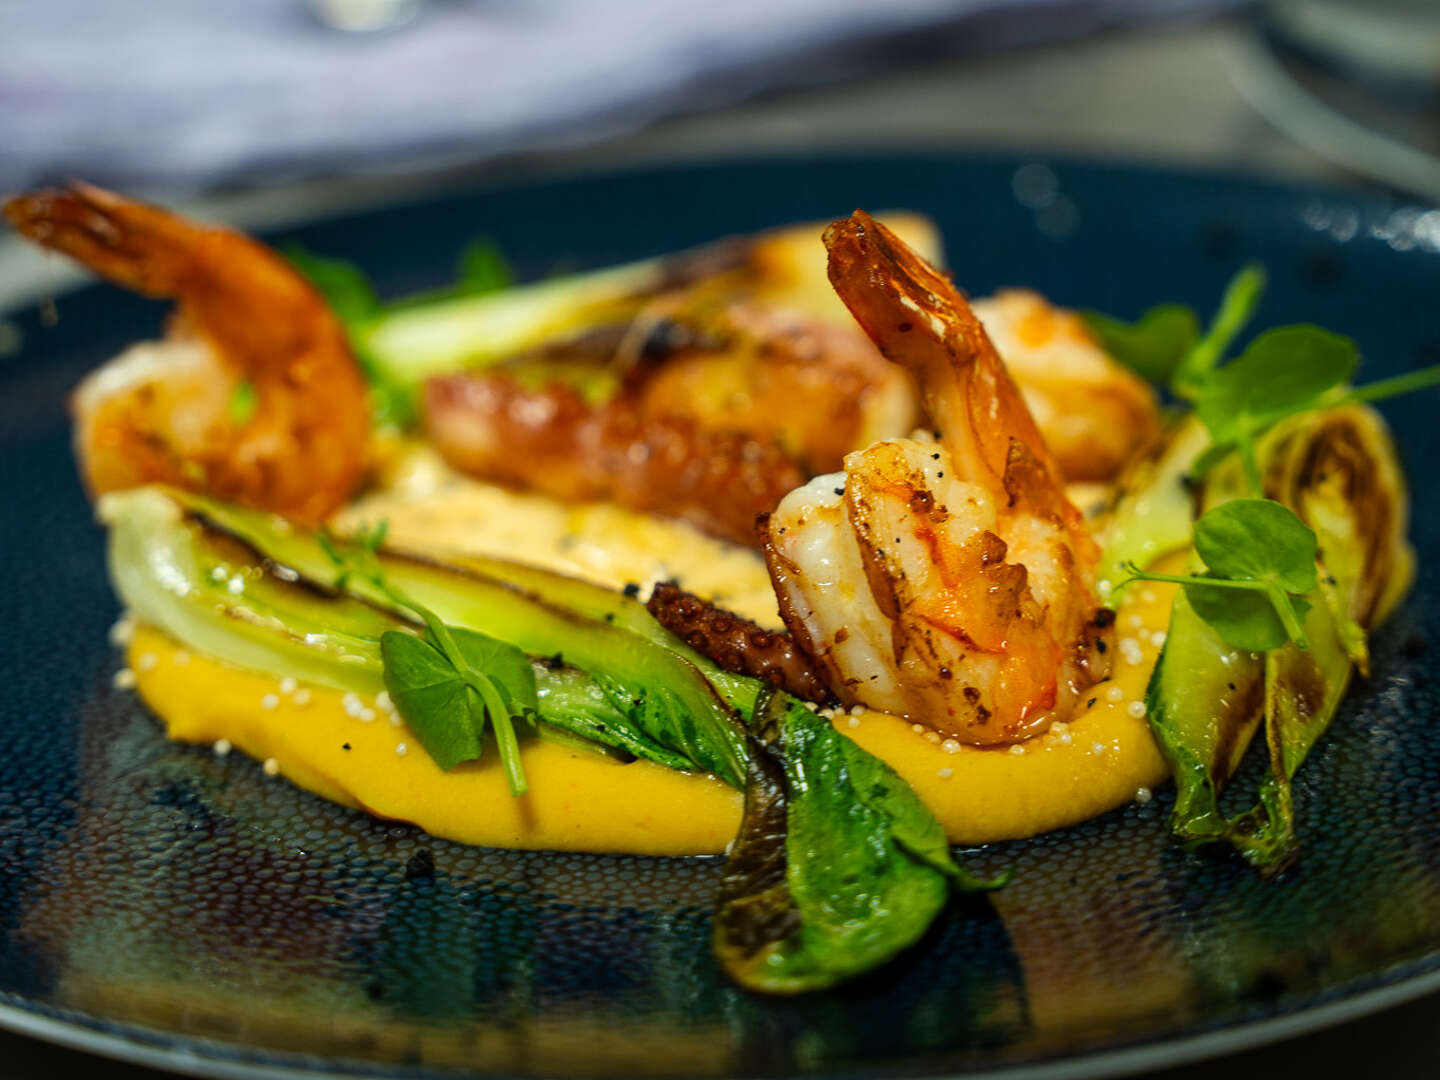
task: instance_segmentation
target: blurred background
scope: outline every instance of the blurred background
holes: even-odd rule
[[[531,175],[671,160],[844,149],[959,148],[1114,159],[1338,185],[1370,184],[1424,203],[1440,199],[1440,5],[1433,0],[821,0],[730,0],[722,4],[648,0],[151,0],[143,5],[85,0],[8,0],[0,6],[0,192],[78,176],[260,228],[422,192]]]
[[[553,174],[674,161],[916,148],[1112,160],[1164,168],[1246,174],[1285,183],[1362,188],[1422,211],[1440,200],[1440,0],[723,0],[207,0],[0,0],[0,193],[73,178],[89,179],[257,230],[434,192]],[[1323,1066],[1433,1076],[1440,1003],[1429,997],[1383,1016],[1226,1062],[1237,1077]],[[73,272],[58,260],[44,260],[0,236],[0,308],[63,286]],[[1,1033],[0,1052],[10,1076],[95,1075],[91,1058]],[[1437,227],[1413,239],[1440,252],[1440,216],[1428,215]],[[104,1066],[104,1076],[152,1076],[134,1066]],[[1217,1066],[1190,1066],[1168,1076],[1198,1077]]]

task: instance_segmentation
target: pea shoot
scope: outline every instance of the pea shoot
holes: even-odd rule
[[[509,263],[498,244],[484,237],[468,243],[457,260],[457,282],[453,285],[388,302],[383,301],[362,269],[350,261],[320,256],[295,243],[285,249],[286,258],[319,291],[343,325],[356,358],[370,385],[371,406],[377,423],[392,425],[403,430],[413,427],[418,419],[417,386],[395,376],[367,345],[366,328],[389,313],[457,298],[479,296],[505,289],[513,283],[514,276]]]
[[[1293,641],[1302,650],[1309,647],[1302,623],[1310,605],[1303,597],[1318,586],[1316,534],[1288,507],[1269,499],[1235,499],[1206,512],[1195,524],[1194,545],[1208,572],[1202,575],[1175,575],[1147,572],[1127,563],[1126,568],[1131,575],[1119,587],[1141,580],[1181,584],[1192,607],[1234,648],[1261,653]]]
[[[1111,355],[1193,409],[1196,416],[1177,425],[1163,458],[1137,474],[1138,492],[1121,497],[1107,565],[1124,571],[1117,591],[1135,581],[1167,581],[1181,587],[1146,693],[1146,715],[1177,784],[1171,827],[1186,843],[1225,842],[1266,875],[1281,871],[1297,854],[1290,780],[1332,720],[1354,669],[1366,672],[1365,631],[1380,610],[1374,604],[1408,574],[1409,550],[1392,523],[1404,497],[1384,421],[1364,410],[1307,420],[1307,415],[1378,401],[1440,384],[1440,364],[1353,388],[1360,357],[1356,342],[1312,325],[1283,326],[1258,334],[1231,360],[1230,349],[1257,309],[1266,277],[1257,265],[1237,273],[1203,337],[1194,311],[1178,303],[1153,307],[1133,323],[1088,314],[1090,331]],[[1271,761],[1254,806],[1236,817],[1222,812],[1217,798],[1262,717]],[[1158,573],[1134,563],[1182,548],[1189,542],[1196,573]],[[1229,471],[1211,476],[1234,455],[1242,483]],[[1284,422],[1283,438],[1266,437]],[[1195,506],[1211,507],[1195,520]]]
[[[1262,486],[1255,450],[1255,439],[1279,421],[1295,415],[1329,406],[1328,394],[1351,380],[1360,358],[1354,341],[1309,324],[1275,328],[1259,335],[1238,358],[1206,374],[1197,384],[1196,413],[1211,435],[1212,445],[1193,466],[1192,475],[1203,475],[1232,452],[1238,451],[1253,492],[1260,495]]]
[[[1196,345],[1200,337],[1199,323],[1194,311],[1185,304],[1167,303],[1148,308],[1133,325],[1100,312],[1088,311],[1082,315],[1090,332],[1110,356],[1148,381],[1167,385],[1184,359]]]
[[[1248,264],[1231,279],[1218,309],[1203,336],[1195,310],[1181,303],[1166,303],[1147,309],[1133,325],[1096,311],[1087,311],[1082,316],[1098,342],[1112,357],[1152,383],[1166,385],[1176,397],[1194,402],[1203,379],[1218,366],[1234,339],[1252,319],[1266,285],[1266,273],[1258,263]]]
[[[330,536],[320,534],[320,545],[338,571],[334,586],[343,592],[352,581],[364,581],[398,606],[414,613],[426,628],[421,636],[391,629],[379,637],[385,685],[395,706],[437,765],[446,770],[482,756],[487,719],[492,726],[511,795],[518,796],[528,791],[513,720],[536,715],[538,704],[534,672],[529,657],[517,647],[476,631],[449,626],[427,607],[398,591],[389,583],[376,555],[386,535],[386,522],[355,536],[356,548],[345,552]]]
[[[1258,307],[1267,283],[1267,276],[1263,267],[1253,261],[1241,269],[1228,284],[1219,306],[1204,337],[1197,341],[1182,359],[1171,380],[1172,391],[1179,397],[1193,402],[1198,397],[1204,381],[1223,359],[1233,341],[1252,319]]]

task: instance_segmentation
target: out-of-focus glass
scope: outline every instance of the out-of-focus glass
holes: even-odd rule
[[[1231,73],[1238,88],[1267,119],[1295,140],[1347,170],[1440,203],[1440,0],[1263,0],[1255,9],[1257,34],[1233,51]]]
[[[1336,71],[1378,86],[1440,96],[1440,0],[1268,0],[1263,10],[1268,29],[1280,44],[1300,50],[1313,60],[1333,67]]]
[[[321,21],[332,28],[346,31],[367,32],[393,28],[411,22],[419,13],[422,0],[309,0],[311,8]]]

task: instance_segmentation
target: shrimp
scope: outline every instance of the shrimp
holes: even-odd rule
[[[1105,354],[1076,313],[1055,306],[1040,294],[1024,289],[1002,289],[989,298],[974,300],[972,307],[1014,379],[1067,482],[1100,482],[1112,480],[1137,452],[1152,443],[1162,429],[1157,397],[1149,384]]]
[[[841,700],[907,716],[964,742],[980,745],[1010,743],[1032,736],[1070,713],[1081,691],[1105,675],[1105,648],[1097,644],[1110,622],[1092,587],[1098,550],[1063,489],[1058,470],[1022,397],[981,324],[954,286],[869,216],[860,211],[825,232],[831,279],[839,295],[886,357],[912,373],[934,437],[886,440],[845,456],[844,472],[820,477],[789,494],[761,525],[769,568],[786,625]]]
[[[101,276],[149,297],[174,297],[179,303],[166,342],[137,346],[89,376],[73,396],[77,456],[91,495],[156,482],[205,491],[308,523],[317,523],[351,495],[365,469],[369,432],[365,386],[341,326],[320,295],[275,252],[236,231],[205,226],[89,185],[18,195],[4,203],[3,214],[20,233],[41,246],[68,254]],[[253,390],[253,410],[241,417],[233,406],[237,389]]]

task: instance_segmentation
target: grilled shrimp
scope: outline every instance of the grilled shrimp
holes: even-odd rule
[[[1030,413],[979,321],[953,285],[868,215],[860,211],[826,230],[830,277],[840,296],[886,357],[913,374],[934,436],[883,441],[846,456],[844,472],[820,477],[788,495],[762,525],[769,568],[786,624],[842,701],[909,716],[966,743],[997,745],[1029,737],[1070,712],[1080,691],[1104,675],[1104,648],[1095,646],[1109,622],[1092,589],[1097,549],[1063,490],[1059,472]]]
[[[14,196],[4,204],[4,215],[17,230],[39,245],[68,254],[104,278],[148,296],[175,298],[179,304],[166,342],[137,346],[92,374],[75,393],[77,456],[92,495],[156,481],[202,490],[309,523],[318,522],[350,496],[365,468],[369,427],[364,385],[342,328],[319,294],[275,252],[238,232],[202,225],[89,185]],[[240,416],[232,405],[241,387],[253,391],[253,407]]]
[[[1161,426],[1157,397],[1149,384],[1112,359],[1097,345],[1077,313],[1054,306],[1040,294],[1024,289],[1003,289],[991,297],[975,300],[972,306],[1018,387],[1067,482],[1100,482],[1114,479],[1123,465],[1158,436]]]

